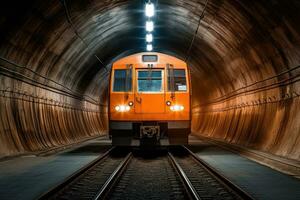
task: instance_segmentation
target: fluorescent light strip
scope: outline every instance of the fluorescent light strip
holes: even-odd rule
[[[153,17],[154,15],[154,7],[153,3],[146,3],[145,10],[145,15],[148,17]]]
[[[152,44],[147,44],[147,51],[152,51],[153,49],[153,48]]]
[[[147,34],[146,37],[146,41],[149,43],[153,41],[153,35],[151,34]]]
[[[153,21],[147,21],[146,24],[146,31],[151,32],[154,30],[154,25]]]

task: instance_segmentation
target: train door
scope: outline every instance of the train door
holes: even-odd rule
[[[137,83],[136,81],[135,106],[135,112],[138,113],[148,114],[150,113],[154,114],[155,113],[164,113],[165,111],[165,102],[164,79],[164,70],[162,69],[155,69],[149,68],[147,69],[136,69],[136,77]]]

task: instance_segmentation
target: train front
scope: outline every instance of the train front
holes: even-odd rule
[[[177,58],[168,55],[157,53],[140,53],[121,59],[113,64],[111,75],[110,84],[109,119],[109,132],[113,145],[122,146],[159,145],[163,146],[184,144],[188,144],[188,136],[190,132],[190,87],[189,72],[185,62]]]

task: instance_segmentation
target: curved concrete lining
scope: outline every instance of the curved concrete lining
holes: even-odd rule
[[[192,72],[193,96],[193,133],[219,139],[293,159],[300,160],[300,114],[299,110],[300,38],[300,3],[296,0],[285,1],[209,0],[204,11],[206,0],[197,1],[173,0],[159,0],[157,4],[158,11],[155,18],[156,25],[154,51],[171,54],[188,61]],[[87,137],[102,134],[106,129],[106,119],[107,83],[111,62],[119,57],[145,50],[144,29],[143,1],[134,0],[98,1],[69,0],[63,1],[29,1],[23,2],[11,0],[1,7],[0,30],[0,117],[0,155],[4,156],[45,149],[74,142]],[[200,20],[202,12],[204,17]]]

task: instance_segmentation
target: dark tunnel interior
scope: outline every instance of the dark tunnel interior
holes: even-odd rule
[[[154,51],[172,55],[187,61],[191,71],[192,81],[192,134],[207,137],[300,161],[300,78],[300,1],[296,0],[238,0],[234,1],[224,0],[156,0],[157,13],[155,17],[156,22]],[[25,152],[36,152],[46,149],[70,144],[107,133],[107,93],[109,75],[111,64],[119,58],[139,52],[145,51],[145,33],[143,9],[145,0],[66,0],[44,1],[31,0],[25,1],[12,0],[1,4],[0,37],[0,156],[9,156],[21,154]]]

